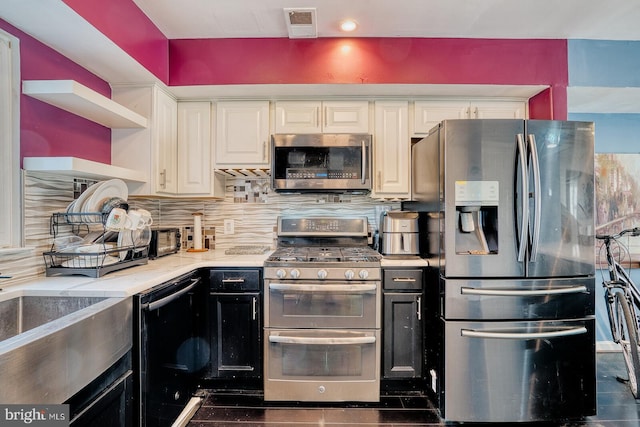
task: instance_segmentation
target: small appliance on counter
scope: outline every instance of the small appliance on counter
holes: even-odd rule
[[[386,211],[381,214],[379,225],[379,250],[382,255],[389,256],[419,256],[419,240],[418,213],[406,211]]]
[[[176,227],[158,227],[152,228],[152,232],[149,250],[149,257],[152,259],[163,256],[176,253],[180,250],[181,244],[180,236],[181,237],[180,229]]]

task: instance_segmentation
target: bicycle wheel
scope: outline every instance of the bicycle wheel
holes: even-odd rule
[[[623,355],[629,376],[629,385],[634,397],[638,399],[638,383],[640,376],[640,357],[638,353],[638,336],[636,319],[632,312],[630,305],[623,292],[616,292],[615,313],[616,328],[618,332]]]

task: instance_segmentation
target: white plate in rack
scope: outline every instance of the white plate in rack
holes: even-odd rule
[[[128,188],[124,181],[117,179],[112,179],[100,183],[99,187],[93,191],[89,198],[84,201],[82,208],[82,212],[100,212],[105,199],[110,199],[114,197],[118,197],[126,201],[128,197]]]
[[[68,209],[68,213],[72,213],[76,214],[80,213],[85,212],[83,206],[86,202],[98,188],[103,182],[99,182],[89,187],[77,198],[70,209]],[[83,220],[80,216],[73,215],[69,219],[74,222],[79,222]]]

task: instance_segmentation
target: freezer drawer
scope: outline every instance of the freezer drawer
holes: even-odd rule
[[[533,320],[583,318],[594,315],[595,295],[595,277],[548,279],[531,279],[519,280],[497,279],[465,280],[446,279],[441,277],[440,280],[441,316],[448,320],[470,319],[475,320],[515,320],[526,319]]]
[[[464,422],[498,422],[549,421],[586,416],[596,414],[595,349],[595,318],[567,321],[513,322],[470,322],[440,321],[444,339],[439,375],[432,374],[431,383],[438,395],[441,414],[445,420]]]

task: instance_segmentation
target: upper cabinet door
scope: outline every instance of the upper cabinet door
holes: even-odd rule
[[[155,119],[153,124],[156,128],[157,143],[156,148],[156,175],[157,175],[155,191],[161,194],[175,194],[178,188],[177,181],[177,102],[171,97],[161,90],[156,90],[155,114],[154,115]]]
[[[369,105],[368,101],[358,101],[352,102],[334,101],[332,102],[323,102],[322,108],[323,112],[323,133],[369,133]]]
[[[320,116],[321,114],[322,103],[318,101],[288,101],[283,102],[277,102],[275,108],[275,113],[276,117],[275,124],[275,133],[296,133],[300,134],[315,133],[321,133],[322,129]]]
[[[211,150],[211,102],[178,102],[178,172],[178,194],[211,194],[211,176],[213,172]]]
[[[217,167],[222,168],[269,167],[269,101],[231,101],[217,103],[216,108],[217,110],[215,163]]]
[[[492,101],[479,101],[473,103],[471,108],[472,118],[483,119],[526,119],[526,102]]]
[[[467,101],[416,101],[414,104],[414,125],[413,134],[426,134],[435,126],[443,120],[456,119],[464,119],[469,118],[470,103]]]
[[[369,133],[369,101],[333,101],[329,102],[313,101],[281,101],[276,103],[275,112],[276,116],[275,125],[275,133],[295,133],[299,134],[318,133]]]
[[[525,119],[527,114],[526,102],[522,101],[508,101],[460,100],[438,100],[436,101],[416,101],[414,104],[414,121],[412,135],[426,135],[435,126],[443,120],[460,119]]]
[[[372,197],[377,198],[406,199],[410,198],[410,141],[408,129],[408,102],[404,101],[375,102],[374,167],[375,173]]]

